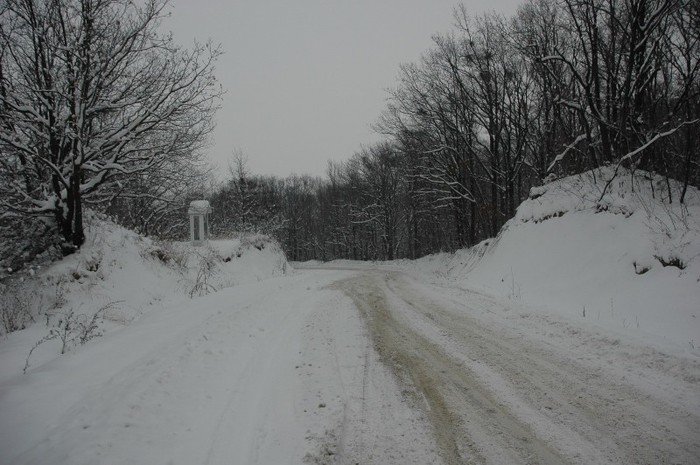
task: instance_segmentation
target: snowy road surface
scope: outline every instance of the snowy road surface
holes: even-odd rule
[[[695,359],[667,353],[601,332],[532,314],[514,304],[462,289],[435,285],[399,271],[355,270],[300,270],[289,276],[233,288],[149,313],[131,325],[25,374],[10,377],[0,384],[0,463],[7,464],[433,464],[525,464],[700,464],[700,365]]]

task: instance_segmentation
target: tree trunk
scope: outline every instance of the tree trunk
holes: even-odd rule
[[[80,180],[79,171],[72,173],[70,180],[70,185],[67,194],[65,205],[56,209],[55,217],[59,231],[61,232],[63,239],[62,251],[64,255],[69,255],[75,252],[85,241],[82,208],[82,201],[80,191]]]

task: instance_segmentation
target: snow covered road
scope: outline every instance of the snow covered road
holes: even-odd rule
[[[353,270],[298,270],[292,275],[225,290],[151,312],[130,325],[23,375],[11,376],[0,384],[0,463],[6,464],[336,464],[426,464],[430,463],[557,464],[693,464],[700,460],[700,364],[695,360],[665,353],[583,328],[533,315],[510,303],[454,287],[441,287],[405,273],[358,268]]]
[[[149,312],[136,322],[22,375],[8,376],[0,386],[0,464],[261,464],[336,463],[339,457],[362,457],[362,463],[433,463],[439,460],[432,446],[429,425],[420,412],[407,408],[393,376],[376,358],[358,313],[344,294],[323,288],[354,273],[342,272],[307,271],[233,288]]]
[[[698,364],[688,361],[681,374],[673,375],[674,363],[667,355],[651,351],[634,356],[632,347],[613,339],[577,332],[570,337],[571,344],[556,344],[556,338],[541,336],[548,331],[567,329],[559,322],[539,320],[534,326],[525,313],[510,319],[511,308],[506,304],[472,292],[429,286],[402,273],[378,272],[369,273],[344,281],[338,286],[350,295],[367,320],[374,343],[382,359],[398,376],[406,392],[417,399],[431,422],[444,463],[551,464],[573,463],[588,464],[626,464],[697,463],[700,456],[700,398]],[[609,359],[588,357],[579,352],[582,338],[599,337],[607,346]],[[601,349],[600,344],[591,344],[591,348]]]

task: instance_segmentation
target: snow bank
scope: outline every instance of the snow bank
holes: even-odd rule
[[[678,204],[682,185],[641,171],[634,175],[625,170],[613,178],[613,169],[605,168],[576,176],[565,178],[531,190],[530,196],[518,209],[516,216],[505,225],[496,239],[483,242],[472,249],[460,251],[444,261],[444,273],[467,287],[477,288],[497,296],[520,301],[548,313],[574,318],[639,336],[646,341],[696,351],[700,344],[700,193],[690,187],[683,205]]]
[[[86,244],[76,253],[37,273],[36,279],[25,282],[27,287],[37,286],[32,292],[40,294],[45,306],[60,307],[66,305],[98,308],[109,303],[117,303],[109,313],[122,322],[127,322],[140,314],[151,305],[176,297],[202,295],[216,290],[283,274],[286,269],[286,259],[278,244],[268,237],[261,235],[241,235],[235,239],[210,241],[208,245],[195,247],[188,242],[159,242],[144,237],[104,219],[92,218],[86,226]],[[207,288],[192,292],[206,268]]]
[[[94,337],[129,324],[151,309],[168,307],[185,299],[194,298],[226,288],[250,282],[255,282],[284,274],[287,268],[286,259],[277,242],[263,235],[241,235],[235,239],[211,241],[207,246],[195,247],[188,243],[158,242],[141,236],[103,218],[91,217],[87,223],[85,244],[78,252],[59,261],[11,283],[0,284],[0,304],[4,313],[22,301],[22,309],[32,314],[26,329],[6,334],[6,328],[0,326],[0,334],[5,335],[0,341],[0,381],[23,370],[28,353],[38,341],[54,332],[71,339],[64,349],[58,336],[36,348],[30,360],[30,367],[35,368],[56,357],[62,349],[70,350],[81,343],[81,325],[87,326],[96,314],[95,325],[88,336]]]

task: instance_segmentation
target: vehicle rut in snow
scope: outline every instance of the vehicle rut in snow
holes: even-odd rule
[[[457,303],[420,292],[410,278],[400,273],[377,273],[363,274],[337,284],[354,302],[365,319],[374,345],[383,362],[391,368],[405,388],[406,395],[414,398],[424,409],[432,425],[441,456],[446,464],[478,463],[549,464],[576,463],[689,463],[700,455],[700,446],[693,432],[700,430],[700,419],[696,413],[681,412],[677,407],[643,393],[631,385],[607,380],[600,371],[585,367],[565,355],[543,349],[541,344],[525,341],[485,326],[468,315],[468,302]],[[483,303],[477,299],[471,305]]]
[[[342,288],[353,300],[366,318],[375,347],[383,360],[411,390],[406,393],[424,401],[442,457],[446,464],[483,463],[498,449],[505,451],[514,458],[522,459],[535,463],[564,463],[562,457],[535,436],[528,426],[510,415],[485,387],[480,384],[458,361],[446,355],[439,347],[393,316],[386,299],[386,288],[367,275],[343,282]],[[479,431],[473,430],[468,424],[474,421],[484,423]],[[490,452],[486,456],[483,442],[491,443],[488,448]]]

